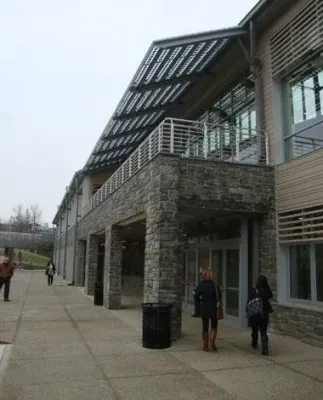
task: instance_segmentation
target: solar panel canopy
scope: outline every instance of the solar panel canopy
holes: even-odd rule
[[[116,109],[104,130],[88,160],[85,166],[85,172],[117,165],[124,161],[165,117],[170,110],[180,102],[181,97],[190,90],[191,84],[207,73],[208,68],[221,48],[232,38],[247,34],[243,27],[237,27],[162,40],[153,42]]]

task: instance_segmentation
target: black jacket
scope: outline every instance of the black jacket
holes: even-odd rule
[[[248,301],[258,296],[260,296],[262,300],[264,317],[268,317],[270,313],[274,312],[269,299],[273,299],[273,294],[271,289],[269,288],[266,290],[258,290],[258,292],[256,288],[253,288],[250,293]]]
[[[53,272],[55,275],[56,271],[56,267],[54,263],[49,261],[47,264],[46,271],[46,275],[50,267],[51,262],[53,267]]]
[[[195,298],[200,304],[200,314],[201,318],[215,318],[217,315],[217,303],[221,303],[221,292],[220,287],[215,285],[214,281],[206,280],[201,280],[195,290]],[[219,297],[217,299],[217,292]]]

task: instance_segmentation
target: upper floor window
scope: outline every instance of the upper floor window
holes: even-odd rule
[[[287,97],[284,102],[287,106],[285,110],[285,118],[286,122],[285,135],[285,155],[286,161],[308,153],[319,148],[323,147],[323,60],[318,59],[304,66],[299,70],[292,74],[286,82],[286,91]]]

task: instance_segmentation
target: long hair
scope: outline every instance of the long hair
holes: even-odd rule
[[[263,275],[260,275],[257,280],[256,287],[256,288],[262,296],[263,295],[268,295],[271,291],[267,278]]]

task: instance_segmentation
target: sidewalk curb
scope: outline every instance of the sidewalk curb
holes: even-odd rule
[[[7,366],[9,361],[12,348],[12,345],[10,344],[6,344],[8,345],[4,345],[4,349],[3,350],[1,354],[0,352],[0,388],[2,385],[6,369]]]

